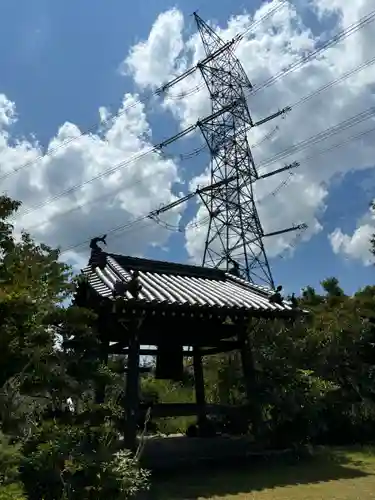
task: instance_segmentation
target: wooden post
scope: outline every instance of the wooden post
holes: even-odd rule
[[[193,359],[194,377],[195,387],[196,401],[198,412],[198,424],[204,423],[206,420],[206,407],[205,392],[204,379],[202,357],[201,350],[197,347],[193,347]]]
[[[137,443],[137,423],[139,407],[139,375],[140,371],[139,362],[140,353],[139,330],[139,325],[133,324],[130,331],[128,357],[125,399],[125,419],[124,440],[125,448],[135,452]]]
[[[250,410],[254,436],[258,436],[262,425],[262,418],[260,408],[256,401],[257,393],[256,375],[253,355],[253,351],[250,339],[246,329],[242,329],[238,335],[239,340],[241,343],[241,350],[240,348],[243,372],[247,398]]]

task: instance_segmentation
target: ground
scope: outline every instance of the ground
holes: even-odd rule
[[[155,478],[153,491],[151,495],[154,500],[276,500],[318,500],[322,499],[337,500],[366,500],[375,499],[375,450],[370,448],[353,448],[349,450],[337,449],[318,453],[311,459],[286,463],[262,463],[233,468],[233,470],[218,468],[192,473],[174,474],[172,478]]]

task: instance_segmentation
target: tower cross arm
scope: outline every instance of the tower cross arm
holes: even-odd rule
[[[303,223],[303,224],[296,225],[289,228],[284,229],[268,233],[264,234],[264,237],[267,237],[279,235],[295,231],[300,230],[305,230],[308,228],[307,224]]]
[[[253,124],[254,128],[256,126],[264,125],[263,124],[276,118],[282,115],[284,115],[290,111],[291,111],[291,107],[288,106],[261,120]]]
[[[235,37],[227,42],[211,54],[206,57],[190,68],[165,84],[160,87],[156,90],[156,94],[161,94],[165,92],[172,87],[181,81],[195,72],[199,68],[207,64],[214,59],[233,46],[237,42],[238,36]]]
[[[308,226],[305,224],[301,224],[299,225],[293,226],[289,228],[269,233],[263,234],[263,237],[267,237],[279,235],[299,230],[303,230],[307,229]],[[245,241],[245,245],[249,245],[256,242],[258,238],[252,238],[254,239],[247,240]],[[244,244],[242,243],[239,244],[230,249],[231,251],[232,252],[240,248]]]
[[[293,163],[286,165],[283,167],[268,173],[258,176],[257,180],[262,179],[264,179],[283,172],[286,171],[296,168],[300,166],[300,163],[298,162],[293,162]]]
[[[158,144],[154,149],[156,150],[160,150],[164,148],[179,139],[182,138],[192,132],[198,127],[209,122],[214,119],[229,111],[236,106],[238,100],[224,107],[218,111],[198,121],[194,124],[190,126],[173,136]]]
[[[194,191],[189,193],[183,197],[179,198],[173,202],[163,206],[158,209],[151,212],[148,217],[151,218],[155,217],[172,209],[189,200],[195,196],[205,193],[205,192],[214,190],[220,187],[225,184],[227,184],[231,182],[237,178],[236,176],[232,176],[227,179],[222,180],[216,183],[205,186],[201,188],[198,188]]]

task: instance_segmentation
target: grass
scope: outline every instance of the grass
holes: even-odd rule
[[[156,500],[289,500],[318,500],[322,499],[339,500],[366,500],[375,499],[375,450],[368,448],[354,448],[344,450],[340,449],[319,451],[313,458],[293,463],[273,463],[249,464],[231,469],[213,468],[198,472],[173,474],[171,478],[155,479],[151,499]]]

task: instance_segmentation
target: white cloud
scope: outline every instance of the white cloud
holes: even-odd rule
[[[155,88],[168,81],[181,67],[181,61],[176,65],[176,60],[180,54],[183,48],[182,32],[184,25],[184,20],[182,14],[176,8],[159,15],[152,28],[147,41],[142,41],[132,47],[129,54],[123,63],[121,68],[124,73],[130,71],[133,76],[136,83],[142,87],[150,86]]]
[[[63,123],[49,143],[46,154],[37,141],[13,138],[11,125],[17,120],[15,104],[0,94],[0,174],[3,190],[24,202],[24,210],[31,209],[66,190],[84,183],[83,187],[17,219],[18,227],[27,227],[37,237],[53,245],[71,246],[115,226],[124,225],[132,219],[174,199],[172,187],[178,180],[178,165],[156,154],[146,156],[94,181],[89,180],[150,147],[152,134],[144,106],[137,102],[137,96],[126,94],[118,115],[108,127],[103,123],[110,114],[104,106],[98,110],[101,126],[100,134],[87,134],[64,145],[67,139],[81,136],[81,130],[73,123]],[[262,174],[301,158],[301,166],[285,187],[274,195],[288,174],[257,182],[256,191],[262,224],[266,232],[288,227],[297,222],[305,222],[310,226],[304,237],[305,241],[322,229],[320,215],[325,210],[332,181],[350,171],[373,168],[373,138],[370,133],[360,141],[352,142],[327,154],[304,160],[337,142],[374,126],[373,121],[369,120],[305,150],[266,165],[266,161],[278,153],[374,105],[373,82],[375,78],[375,64],[294,109],[285,119],[280,119],[249,131],[250,144],[260,144],[254,150],[256,165],[264,164]],[[323,86],[373,56],[374,24],[325,52],[321,57],[248,98],[254,120],[262,118]],[[202,45],[197,34],[184,40],[184,17],[176,8],[158,15],[147,39],[131,48],[121,67],[122,71],[130,74],[141,89],[155,89],[177,73],[197,62],[204,55]],[[320,40],[302,21],[299,10],[290,4],[246,36],[237,49],[237,54],[255,87],[282,70],[319,44]],[[210,103],[200,75],[196,73],[174,88],[162,102],[162,109],[170,111],[182,129],[210,112]],[[135,226],[110,246],[115,250],[131,254],[143,253],[148,244],[166,246],[169,233],[149,222]],[[373,0],[350,2],[346,0],[313,0],[320,16],[335,13],[335,30],[348,26],[373,8]],[[251,19],[258,20],[275,4],[275,0],[253,13],[234,16],[225,26],[214,26],[225,40],[247,28]],[[186,246],[192,259],[199,262],[207,226],[197,226],[193,220],[186,233]],[[358,239],[365,239],[365,229],[354,239],[337,230],[331,238],[334,249],[355,257],[360,254]],[[289,248],[294,236],[289,234],[266,240],[268,253],[273,256]],[[175,226],[179,221],[179,212],[170,212],[162,218]],[[7,173],[29,162],[34,162],[31,166],[5,178]],[[205,220],[205,213],[198,203],[196,220]],[[84,205],[83,209],[59,216],[78,205]],[[273,131],[277,124],[279,128],[268,141],[261,140]],[[77,256],[73,250],[65,255],[77,262]],[[173,99],[181,93],[188,96],[184,99]],[[205,183],[204,174],[199,180],[200,185]],[[198,179],[191,179],[191,185],[197,185]]]
[[[298,222],[306,222],[310,227],[302,239],[306,240],[321,230],[320,216],[325,210],[331,183],[339,176],[343,176],[349,171],[373,168],[373,137],[370,133],[360,141],[349,142],[345,147],[332,149],[329,154],[317,154],[323,150],[374,126],[372,118],[312,146],[264,166],[261,173],[276,169],[295,160],[301,160],[301,166],[288,184],[275,196],[269,196],[289,174],[285,174],[256,184],[256,198],[260,200],[259,209],[262,224],[266,232],[290,226]],[[257,143],[277,125],[279,129],[270,140],[262,142],[254,151],[255,161],[260,165],[280,152],[373,106],[374,98],[372,83],[375,78],[375,64],[365,69],[297,107],[284,119],[279,119],[252,130],[249,134],[250,144]],[[372,57],[372,47],[375,34],[373,23],[349,37],[299,69],[280,79],[268,88],[261,89],[249,98],[249,104],[254,120],[260,119],[275,111],[295,102],[334,80]],[[238,46],[236,53],[255,87],[296,61],[331,35],[323,32],[319,36],[303,23],[300,12],[290,3],[265,22],[260,23]],[[332,32],[342,30],[372,10],[373,4],[372,0],[349,2],[345,0],[315,0],[312,4],[321,17],[333,14]],[[171,111],[183,128],[211,112],[207,92],[205,88],[181,100],[170,99],[168,93],[162,105]],[[207,227],[197,227],[193,225],[186,231],[186,247],[193,260],[200,261]],[[204,56],[199,36],[195,35],[186,42],[184,51],[168,64],[178,67],[180,58],[193,64]],[[249,25],[251,16],[245,13],[230,20],[226,26],[213,26],[226,41]],[[267,251],[273,256],[288,248],[295,235],[291,234],[266,240]],[[174,94],[187,93],[201,84],[201,76],[197,72],[169,91]],[[262,6],[252,17],[256,21],[278,3],[274,1]],[[142,80],[142,87],[154,87],[158,80],[151,72],[143,71],[149,77]],[[204,208],[199,205],[195,222],[204,218]],[[142,59],[142,68],[154,62]],[[199,183],[204,185],[204,176],[199,176]],[[181,40],[182,33],[177,33],[176,39]],[[197,180],[191,183],[196,186]]]
[[[39,145],[25,140],[11,141],[6,127],[15,119],[15,105],[5,98],[1,98],[0,117],[4,127],[0,133],[0,154],[2,159],[0,173],[3,190],[14,198],[22,200],[23,205],[16,219],[16,229],[26,228],[38,239],[63,248],[73,246],[95,235],[107,232],[110,228],[125,225],[131,220],[175,199],[171,186],[178,181],[177,165],[173,161],[164,159],[154,152],[122,166],[108,175],[103,175],[107,171],[144,151],[149,150],[151,133],[143,105],[137,101],[137,96],[127,94],[116,118],[106,127],[102,127],[101,135],[93,134],[82,135],[78,127],[70,122],[61,126],[55,137],[50,140],[45,154]],[[111,242],[111,249],[131,254],[141,254],[150,245],[165,245],[169,234],[148,220],[121,233],[121,239]],[[177,210],[167,215],[170,223],[177,224],[180,216]],[[81,258],[72,251],[64,255],[72,262],[81,263]],[[100,109],[102,117],[108,115],[106,110]],[[21,167],[29,163],[26,169]],[[81,184],[80,189],[73,189]],[[78,211],[76,206],[83,206]],[[18,173],[12,172],[18,168]],[[65,196],[60,196],[65,191]]]
[[[359,220],[356,228],[351,235],[345,233],[338,227],[328,236],[330,243],[335,254],[345,256],[343,257],[359,260],[366,266],[375,264],[375,257],[370,251],[371,246],[370,241],[375,234],[375,210],[371,207],[369,211]]]
[[[351,236],[343,233],[341,229],[337,228],[329,236],[330,243],[335,254],[341,254],[349,258],[361,260],[366,267],[375,263],[374,258],[370,252],[370,240],[375,232],[375,223],[371,224],[365,224],[358,227]]]
[[[4,134],[4,129],[13,123],[15,119],[15,104],[7,99],[4,94],[0,94],[0,129]]]

